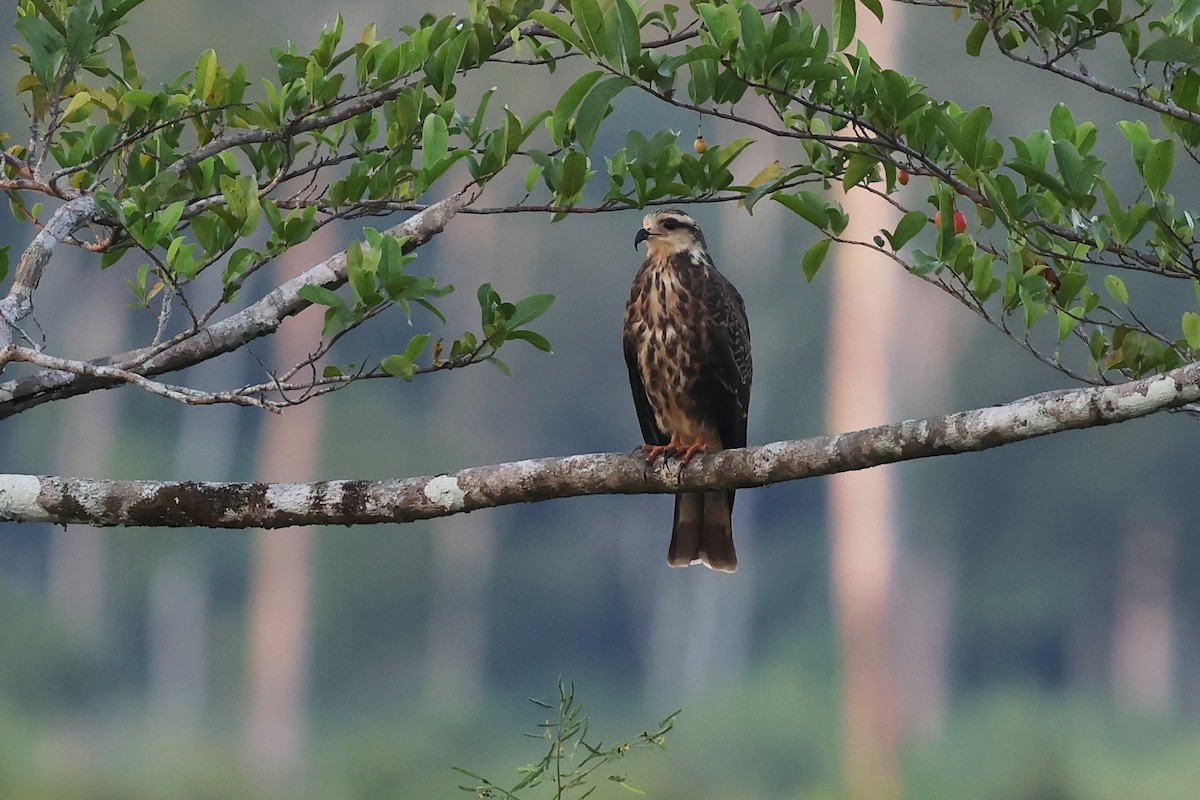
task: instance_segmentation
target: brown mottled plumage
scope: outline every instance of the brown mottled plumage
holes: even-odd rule
[[[649,462],[666,453],[689,461],[696,453],[745,446],[752,369],[749,328],[742,298],[732,284],[715,268],[700,230],[692,218],[678,209],[647,213],[634,243],[648,242],[648,256],[635,276],[626,310],[622,341],[636,410],[645,442],[642,448]],[[702,563],[714,569],[733,572],[737,565],[731,524],[734,490],[677,494],[668,562],[674,567]]]

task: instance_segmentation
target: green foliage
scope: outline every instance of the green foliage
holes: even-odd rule
[[[28,68],[16,87],[33,111],[34,144],[9,146],[2,179],[16,217],[41,219],[38,192],[62,200],[93,194],[114,234],[100,243],[105,267],[135,249],[149,266],[128,282],[137,305],[196,295],[214,263],[224,264],[205,319],[236,296],[248,276],[331,221],[415,210],[454,191],[477,193],[510,167],[524,174],[525,198],[542,197],[542,205],[511,202],[493,211],[543,209],[553,216],[694,200],[741,202],[749,213],[768,196],[817,230],[825,242],[844,241],[849,219],[829,188],[886,194],[900,213],[860,246],[884,248],[917,277],[938,285],[1049,364],[1091,381],[1140,376],[1186,363],[1196,350],[1187,331],[1153,328],[1137,310],[1141,288],[1115,274],[1134,271],[1186,282],[1200,279],[1200,248],[1193,211],[1176,208],[1176,190],[1200,143],[1200,31],[1191,2],[1169,6],[1085,0],[1020,5],[999,16],[970,9],[963,46],[970,57],[992,46],[1013,61],[1097,90],[1130,113],[1112,129],[1101,129],[1060,102],[1032,131],[1000,138],[989,107],[965,108],[930,94],[918,78],[880,66],[856,36],[858,6],[883,19],[879,0],[837,0],[827,27],[798,2],[769,5],[743,0],[655,8],[629,0],[583,0],[551,7],[535,0],[477,0],[464,15],[426,16],[391,41],[369,26],[355,43],[346,39],[340,17],[324,29],[313,48],[273,47],[275,74],[261,82],[204,49],[190,70],[158,89],[140,72],[131,44],[115,32],[137,2],[22,0],[17,5],[18,56]],[[437,314],[437,284],[403,273],[403,262],[360,247],[351,251],[351,297],[310,286],[304,299],[326,306],[326,337],[357,327],[384,305],[420,304]],[[697,115],[729,118],[750,134],[691,151],[670,129],[633,125],[619,147],[603,146],[606,121],[634,91]],[[552,72],[568,57],[584,64],[552,99],[524,114],[495,99],[496,87],[464,99],[461,77],[501,60]],[[1124,51],[1134,92],[1101,81],[1078,63],[1106,39]],[[519,338],[548,351],[544,338],[485,313],[481,335],[459,340],[456,357]],[[1113,184],[1098,145],[1120,135],[1141,181],[1133,190]],[[767,134],[785,144],[780,158],[748,179],[756,138]],[[408,378],[418,373],[416,339],[385,361],[386,373]],[[798,264],[811,280],[831,246],[818,244]],[[958,4],[938,1],[925,13],[947,23],[964,13]],[[1035,332],[1043,317],[1057,321],[1052,346]],[[950,220],[960,208],[972,225],[960,233]],[[583,205],[597,188],[604,192],[596,207]],[[917,176],[927,193],[901,186]]]
[[[1106,165],[1094,152],[1104,132],[1061,103],[1051,110],[1045,127],[1005,142],[990,133],[993,112],[985,105],[969,110],[929,95],[917,79],[880,67],[861,45],[854,46],[857,2],[834,2],[831,28],[820,25],[798,4],[767,11],[746,1],[695,4],[695,19],[670,12],[650,12],[620,0],[603,11],[594,3],[570,5],[571,13],[534,12],[532,19],[567,51],[578,51],[598,65],[572,82],[549,114],[549,134],[561,154],[535,153],[525,187],[542,177],[556,206],[579,204],[598,130],[618,94],[633,85],[674,106],[749,120],[738,104],[749,94],[760,95],[774,108],[778,122],[753,126],[795,144],[787,158],[740,185],[735,178],[738,157],[753,144],[750,139],[712,145],[698,157],[681,149],[672,131],[630,130],[622,148],[605,155],[609,208],[691,198],[741,199],[748,210],[768,195],[828,237],[840,240],[848,221],[841,207],[822,191],[836,182],[845,190],[882,186],[903,213],[895,226],[874,239],[909,264],[910,272],[945,288],[1044,360],[1080,376],[1079,354],[1097,375],[1111,371],[1134,377],[1177,366],[1192,357],[1187,338],[1147,327],[1133,310],[1136,296],[1112,270],[1149,272],[1172,278],[1200,278],[1194,214],[1176,211],[1171,187],[1178,146],[1193,147],[1200,139],[1200,108],[1195,99],[1200,79],[1195,15],[1178,5],[1152,20],[1149,4],[1036,4],[998,19],[977,18],[966,35],[966,52],[977,57],[989,40],[1017,62],[1064,73],[1061,54],[1091,50],[1102,37],[1119,38],[1129,54],[1130,70],[1144,81],[1146,63],[1171,64],[1172,80],[1134,95],[1106,89],[1082,69],[1064,77],[1092,84],[1129,104],[1159,111],[1165,137],[1156,139],[1141,120],[1119,123],[1142,181],[1142,196],[1123,201],[1106,176]],[[675,47],[631,47],[633,29],[661,28],[669,37],[693,28]],[[1050,311],[1058,321],[1058,348],[1043,352],[1030,344],[1030,332]],[[900,169],[930,180],[926,207],[897,189]],[[805,253],[801,267],[810,280],[825,257],[828,238]],[[960,234],[950,220],[964,200],[977,226]],[[1141,49],[1142,30],[1162,34],[1153,44]],[[1023,33],[1034,28],[1045,37],[1035,48]],[[1110,303],[1101,303],[1094,282],[1103,281]],[[882,20],[883,8],[873,1],[862,5]],[[943,216],[941,226],[926,226],[935,211]],[[1074,341],[1078,355],[1063,349]]]
[[[453,768],[458,772],[478,782],[474,785],[459,785],[461,790],[483,797],[499,797],[511,800],[541,796],[540,792],[531,791],[545,787],[547,796],[559,800],[589,797],[606,781],[638,796],[645,793],[629,784],[626,773],[610,772],[611,766],[635,751],[646,749],[664,750],[666,735],[674,729],[678,710],[659,722],[653,733],[644,732],[620,744],[607,746],[589,740],[589,718],[583,714],[583,707],[575,698],[574,686],[559,681],[558,700],[555,704],[531,700],[538,707],[555,712],[555,718],[539,724],[539,733],[526,735],[548,742],[548,749],[542,759],[519,769],[522,777],[509,788],[460,767]]]
[[[100,241],[105,268],[133,249],[147,260],[127,282],[135,307],[182,298],[190,307],[207,296],[206,320],[236,296],[250,275],[334,220],[415,208],[463,161],[477,189],[505,168],[550,111],[523,120],[509,108],[489,116],[487,91],[472,118],[462,116],[455,107],[457,76],[482,65],[536,3],[506,2],[477,6],[465,25],[453,13],[404,30],[401,42],[376,38],[373,26],[355,43],[344,42],[341,18],[325,28],[313,50],[303,53],[294,46],[272,48],[277,70],[253,100],[244,67],[223,65],[214,49],[203,50],[192,69],[159,89],[139,71],[131,44],[114,32],[138,2],[20,0],[16,27],[25,42],[14,49],[29,69],[16,88],[31,99],[33,147],[10,147],[0,182],[18,219],[40,219],[43,208],[24,199],[31,190],[67,199],[92,193],[112,234]],[[301,299],[326,307],[324,337],[333,339],[393,305],[408,315],[414,302],[444,320],[435,300],[453,288],[405,271],[413,256],[404,243],[367,228],[365,245],[353,243],[347,256],[349,298],[323,286],[305,286]],[[581,154],[564,158],[558,175],[564,203],[577,200],[590,173]],[[585,136],[593,136],[618,88],[611,79],[583,103]],[[384,358],[382,372],[411,380],[427,339],[413,338],[400,354]],[[546,339],[524,327],[526,318],[484,338],[486,360],[509,338],[523,339],[548,351]],[[458,339],[443,367],[470,363],[480,348],[474,338]],[[208,275],[214,264],[225,265],[218,276]],[[262,244],[263,222],[270,231]]]

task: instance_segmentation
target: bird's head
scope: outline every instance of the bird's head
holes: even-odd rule
[[[645,215],[642,226],[635,235],[635,248],[643,241],[648,242],[648,253],[651,257],[660,256],[671,256],[684,251],[698,252],[707,250],[703,234],[697,224],[688,214],[676,209],[653,211]]]

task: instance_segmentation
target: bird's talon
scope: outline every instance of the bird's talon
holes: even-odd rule
[[[682,461],[683,465],[687,465],[697,454],[707,452],[708,448],[707,444],[703,440],[698,440],[676,453]]]
[[[652,464],[659,458],[670,451],[670,445],[656,445],[644,444],[639,447],[648,464]]]

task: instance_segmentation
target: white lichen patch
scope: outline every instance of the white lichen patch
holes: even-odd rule
[[[449,511],[461,511],[465,505],[465,494],[455,477],[447,475],[443,475],[430,479],[424,487],[424,495],[433,503]]]
[[[41,486],[38,478],[30,475],[10,474],[0,474],[0,520],[9,520],[18,519],[29,520],[38,516],[37,512],[41,511],[37,503]]]
[[[264,500],[269,508],[276,511],[291,514],[304,514],[312,511],[313,501],[311,485],[300,483],[274,483],[267,486]]]

